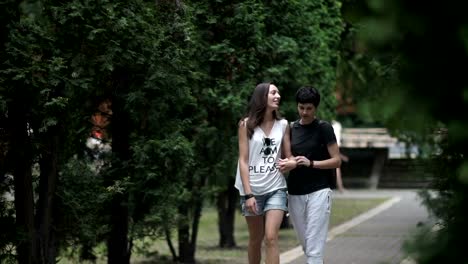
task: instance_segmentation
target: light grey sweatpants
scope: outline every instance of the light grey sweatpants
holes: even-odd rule
[[[288,200],[290,217],[298,238],[302,246],[305,255],[307,259],[307,264],[323,264],[323,257],[324,247],[327,237],[328,228],[331,209],[331,197],[332,191],[329,187],[306,195],[289,195]]]

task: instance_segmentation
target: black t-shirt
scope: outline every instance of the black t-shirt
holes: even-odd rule
[[[299,121],[295,121],[291,127],[291,151],[294,156],[304,156],[311,160],[319,161],[329,159],[330,157],[327,146],[336,142],[336,138],[332,126],[328,122],[321,120],[315,119],[311,124],[301,125]],[[290,172],[288,178],[288,193],[294,195],[303,195],[327,188],[334,188],[335,180],[335,169],[316,169],[303,166],[299,166]]]

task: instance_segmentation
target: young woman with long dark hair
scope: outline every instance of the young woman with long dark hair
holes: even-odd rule
[[[260,83],[256,87],[251,97],[246,114],[239,123],[238,134],[239,140],[239,161],[235,186],[239,191],[241,198],[242,214],[245,216],[249,232],[248,257],[250,264],[259,264],[261,260],[261,251],[262,241],[265,241],[266,257],[265,263],[270,264],[279,263],[278,235],[283,216],[287,209],[287,185],[283,174],[279,169],[278,162],[296,163],[294,159],[290,160],[286,159],[281,160],[282,154],[286,157],[291,157],[288,121],[281,118],[278,110],[281,98],[278,88],[272,83]]]

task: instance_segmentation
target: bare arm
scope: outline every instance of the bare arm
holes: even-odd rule
[[[247,129],[245,120],[239,123],[238,133],[239,155],[239,166],[242,183],[244,190],[244,194],[248,194],[252,193],[250,186],[249,172],[248,168],[249,164],[249,142],[247,134]]]
[[[295,168],[296,168],[297,164],[295,159],[293,155],[292,154],[291,148],[290,133],[290,128],[288,124],[285,131],[285,135],[283,136],[282,145],[282,156],[284,159],[279,160],[279,168],[282,173],[285,173]]]
[[[313,163],[313,168],[322,169],[330,169],[339,168],[341,165],[341,161],[339,148],[337,144],[335,143],[334,143],[327,146],[328,151],[331,158],[325,160],[319,161],[311,161],[305,157],[303,156],[296,157],[296,158],[298,165],[301,165],[310,166],[311,163]]]
[[[341,165],[341,160],[340,153],[338,145],[335,143],[327,146],[328,151],[331,158],[326,160],[320,161],[314,161],[314,168],[324,169],[328,169],[339,168]]]
[[[285,134],[283,137],[282,146],[283,157],[288,159],[293,158],[291,150],[290,132],[290,128],[289,125],[286,127]]]
[[[239,150],[239,167],[241,179],[245,195],[246,194],[253,194],[251,188],[250,184],[249,169],[249,140],[247,135],[247,131],[246,120],[240,122],[238,130]],[[256,198],[252,197],[245,201],[245,205],[247,209],[255,214],[257,213],[257,209]]]

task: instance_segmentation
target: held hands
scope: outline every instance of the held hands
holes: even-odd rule
[[[280,159],[277,164],[279,169],[282,173],[285,173],[297,167],[297,164],[296,159],[290,159],[286,158],[284,159]]]
[[[298,167],[299,165],[302,166],[310,167],[311,163],[311,161],[307,158],[304,156],[299,156],[295,157]]]

